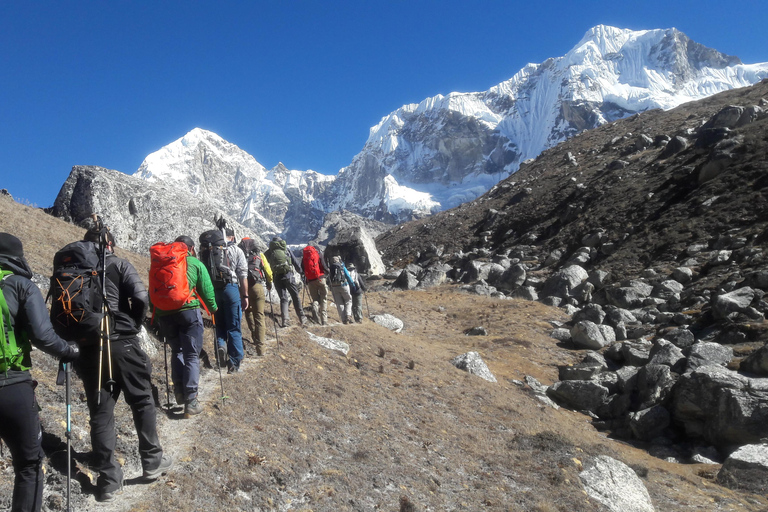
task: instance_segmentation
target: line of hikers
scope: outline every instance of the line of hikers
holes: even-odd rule
[[[67,371],[72,365],[83,382],[90,417],[92,465],[98,472],[95,495],[98,502],[113,502],[122,488],[123,472],[115,456],[116,441],[114,408],[121,392],[132,412],[138,438],[143,480],[151,483],[172,468],[174,458],[164,453],[158,437],[149,358],[141,348],[138,335],[149,308],[172,352],[171,376],[176,404],[183,406],[186,418],[204,411],[198,398],[203,331],[202,308],[210,314],[216,329],[216,363],[230,373],[238,373],[244,354],[240,319],[244,313],[258,356],[264,355],[266,334],[265,301],[273,286],[280,300],[281,327],[289,327],[289,300],[293,302],[301,326],[309,324],[301,302],[301,282],[307,283],[314,322],[326,326],[328,283],[342,323],[362,322],[362,298],[366,285],[351,263],[347,268],[337,255],[327,264],[317,244],[305,246],[300,263],[282,238],[274,237],[265,252],[260,252],[255,241],[246,237],[236,244],[233,230],[222,220],[215,229],[200,234],[198,252],[193,239],[183,234],[171,243],[157,243],[150,248],[151,261],[148,291],[130,262],[114,255],[115,236],[94,216],[82,241],[70,243],[55,254],[49,296],[52,300],[50,314],[25,258],[21,241],[9,233],[0,234],[0,437],[10,449],[15,473],[12,511],[41,511],[43,484],[41,430],[31,373],[31,345],[60,359],[60,378],[69,384]],[[67,441],[69,450],[69,400],[67,391]]]

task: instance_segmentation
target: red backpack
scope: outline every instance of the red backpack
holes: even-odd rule
[[[324,275],[320,266],[319,255],[318,251],[312,246],[306,246],[303,250],[303,262],[304,272],[307,280],[316,280]]]
[[[161,242],[150,247],[151,261],[149,275],[149,294],[152,304],[157,308],[164,311],[178,310],[191,299],[192,293],[189,287],[187,275],[187,245],[181,242],[175,242],[168,244]]]

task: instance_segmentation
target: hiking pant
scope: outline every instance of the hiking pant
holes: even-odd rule
[[[302,324],[307,320],[302,308],[298,285],[294,283],[291,278],[294,274],[292,271],[279,277],[275,276],[273,283],[277,293],[280,298],[281,313],[283,328],[289,324],[289,295],[294,304],[295,311]]]
[[[249,294],[249,309],[244,312],[247,324],[251,333],[253,341],[256,346],[256,351],[259,356],[263,355],[266,335],[266,328],[264,311],[266,299],[265,286],[262,282],[257,281],[249,285],[248,296]]]
[[[218,308],[215,314],[217,342],[217,347],[226,347],[229,367],[238,369],[244,356],[241,329],[241,322],[242,312],[241,299],[238,285],[230,283],[220,290],[215,290],[215,297]]]
[[[352,303],[352,312],[355,322],[362,323],[363,315],[362,303],[363,299],[363,292],[356,293],[358,294],[353,293],[351,297]]]
[[[171,375],[175,393],[183,393],[186,403],[197,397],[200,374],[200,354],[203,344],[203,324],[201,312],[199,308],[177,311],[173,314],[159,317],[161,331],[172,351],[171,364]]]
[[[324,276],[316,279],[307,281],[307,286],[308,292],[312,301],[311,305],[314,318],[317,322],[323,325],[327,325],[327,288],[325,283]]]
[[[349,285],[332,285],[331,287],[333,298],[337,308],[341,322],[346,323],[352,321],[352,298],[349,289]]]
[[[81,356],[74,366],[83,382],[90,415],[91,441],[93,453],[92,465],[98,471],[97,488],[103,492],[113,492],[122,486],[123,472],[115,457],[116,438],[114,408],[121,392],[130,408],[139,443],[139,452],[143,469],[152,470],[159,466],[163,452],[157,433],[156,422],[156,413],[151,386],[151,362],[140,346],[138,338],[134,336],[111,341],[112,376],[115,383],[110,391],[107,386],[109,377],[107,346],[103,347],[102,382],[98,383],[99,355],[99,346],[89,346],[81,348]],[[100,403],[96,402],[100,395]]]
[[[0,437],[8,447],[12,458],[15,475],[11,509],[12,512],[41,511],[44,479],[42,464],[44,453],[41,444],[41,429],[34,389],[34,383],[31,379],[9,385],[0,385]]]

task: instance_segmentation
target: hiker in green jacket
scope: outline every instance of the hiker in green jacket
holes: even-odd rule
[[[162,333],[172,350],[171,364],[174,393],[177,404],[184,405],[186,416],[202,413],[203,407],[197,399],[200,373],[199,358],[203,343],[203,324],[201,310],[201,301],[211,315],[218,309],[215,299],[214,290],[208,271],[202,262],[195,257],[194,241],[190,237],[182,235],[174,241],[184,243],[189,251],[186,259],[187,267],[187,277],[189,288],[193,293],[190,301],[177,310],[171,311],[156,310]]]

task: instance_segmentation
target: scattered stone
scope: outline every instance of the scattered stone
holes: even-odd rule
[[[733,349],[713,342],[698,342],[691,347],[686,370],[691,371],[702,366],[711,365],[717,365],[726,366],[733,359]]]
[[[670,424],[670,415],[666,408],[660,405],[658,405],[629,414],[629,425],[632,432],[636,438],[644,441],[648,441],[659,436]]]
[[[656,512],[648,492],[641,480],[633,470],[625,464],[610,457],[602,455],[587,460],[584,469],[579,475],[587,494],[613,512]]]
[[[403,321],[392,315],[387,313],[387,314],[374,315],[372,318],[373,322],[386,328],[397,333],[401,332],[404,327]]]
[[[476,375],[490,382],[497,382],[496,378],[490,371],[487,366],[478,353],[473,351],[458,356],[451,360],[451,364],[452,364],[459,369],[466,371],[471,374]]]
[[[488,334],[485,328],[481,326],[477,326],[477,327],[470,328],[465,330],[464,334],[468,336],[487,336]]]
[[[582,348],[586,348],[594,350],[598,350],[614,342],[615,334],[612,340],[608,331],[601,330],[600,326],[588,320],[576,322],[570,332],[573,343]],[[601,326],[604,327],[611,327],[609,326]]]
[[[342,341],[316,335],[308,331],[307,332],[309,339],[317,343],[325,348],[338,351],[345,355],[349,352],[350,346],[346,343]]]
[[[768,345],[766,345],[751,354],[740,363],[740,371],[753,374],[760,376],[768,377]]]
[[[548,388],[547,393],[549,397],[559,403],[575,410],[595,412],[604,402],[608,396],[609,390],[596,382],[587,380],[570,380],[557,382]]]
[[[760,494],[768,493],[768,445],[764,444],[742,446],[727,458],[717,476],[717,481],[724,486],[734,489],[740,489]]]

